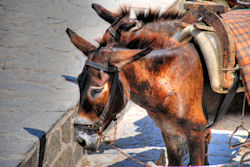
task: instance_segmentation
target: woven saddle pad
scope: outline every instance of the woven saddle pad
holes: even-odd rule
[[[242,76],[243,83],[246,91],[245,91],[249,106],[250,104],[250,10],[244,9],[240,9],[242,10],[232,10],[226,13],[221,14],[221,18],[222,17],[224,22],[225,22],[232,32],[236,50],[236,58],[240,67],[240,71]]]

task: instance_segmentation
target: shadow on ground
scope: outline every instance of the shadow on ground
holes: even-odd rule
[[[156,160],[154,159],[153,158],[155,156],[151,156],[157,153],[160,154],[161,151],[157,149],[153,149],[151,150],[150,150],[142,152],[135,154],[130,154],[130,155],[143,162],[144,163],[146,163],[150,161],[154,162]],[[127,166],[136,167],[140,167],[144,166],[128,158],[124,160],[116,163],[112,165],[108,166],[111,167],[129,167]],[[152,158],[151,160],[150,157],[152,157]]]
[[[141,119],[133,123],[137,128],[135,132],[137,132],[141,133],[130,137],[122,138],[120,138],[116,140],[114,145],[121,149],[134,149],[148,147],[165,147],[165,146],[160,130],[156,127],[154,123],[149,116],[146,116]],[[100,153],[102,153],[107,150],[114,149],[110,146],[108,146],[104,144],[102,144],[99,149]],[[118,126],[118,130],[119,132],[119,128]],[[92,153],[90,152],[89,152],[90,154]]]
[[[140,132],[140,134],[116,140],[115,144],[118,148],[126,150],[127,149],[136,149],[148,147],[161,147],[164,148],[165,146],[164,142],[162,138],[161,133],[149,116],[146,116],[136,122],[133,124],[137,127],[136,132]],[[230,149],[228,144],[229,142],[230,136],[232,132],[230,131],[216,130],[212,130],[212,139],[211,143],[209,147],[209,161],[211,165],[222,164],[231,164],[239,161],[233,157],[236,157],[240,148]],[[131,155],[136,158],[145,163],[149,161],[155,162],[157,160],[153,159],[157,156],[152,156],[162,152],[158,149],[153,148],[151,149],[149,148],[149,150],[137,153],[130,152],[130,156]],[[127,158],[110,166],[112,167],[119,166],[119,167],[128,166],[143,166],[139,164]],[[241,134],[237,134],[232,139],[233,144],[239,143],[239,139],[241,140],[247,137]],[[113,149],[112,147],[102,144],[100,148],[100,154],[105,151]]]
[[[231,133],[230,131],[223,132],[222,130],[212,130],[212,140],[209,146],[209,161],[210,165],[223,164],[230,164],[239,162],[239,158],[235,158],[237,157],[239,152],[239,148],[230,149],[229,146],[229,141]],[[236,144],[246,139],[247,137],[243,134],[239,135],[237,135],[233,136],[232,140],[232,144]]]
[[[62,75],[63,78],[68,81],[72,83],[78,84],[77,83],[77,77],[66,75]]]
[[[45,156],[46,140],[46,135],[45,131],[44,131],[37,129],[24,127],[25,130],[32,135],[38,137],[40,143],[39,154],[39,158],[38,167],[42,167],[43,165],[44,158]]]

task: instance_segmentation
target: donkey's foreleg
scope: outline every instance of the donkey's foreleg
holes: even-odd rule
[[[190,130],[188,135],[187,138],[187,142],[189,150],[190,160],[190,165],[192,165],[199,166],[204,164],[205,154],[205,149],[204,142],[205,144],[204,137],[204,132],[202,131],[198,131]]]
[[[167,150],[168,165],[171,166],[180,165],[182,164],[182,160],[184,149],[184,144],[185,144],[180,136],[176,135],[170,135],[162,133],[162,135],[164,139]]]
[[[211,140],[211,129],[209,128],[210,129],[206,129],[205,134],[205,160],[204,161],[205,165],[209,165],[208,156],[208,150],[209,144]]]

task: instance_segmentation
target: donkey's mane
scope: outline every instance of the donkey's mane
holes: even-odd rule
[[[120,46],[132,49],[142,49],[148,47],[150,47],[156,49],[169,48],[176,47],[180,45],[180,43],[171,37],[168,36],[159,32],[147,33],[149,32],[142,32],[138,35],[133,35],[133,34],[125,36],[120,42]]]
[[[124,6],[119,7],[117,11],[116,13],[115,11],[115,15],[119,16],[118,17],[118,18],[122,18],[126,16],[129,16],[130,14],[130,8],[128,6],[124,5]]]
[[[137,20],[141,21],[145,24],[150,23],[156,21],[173,20],[178,20],[184,17],[185,13],[186,12],[182,12],[175,9],[170,9],[163,12],[159,11],[161,10],[156,10],[150,9],[146,12],[144,10],[140,10],[136,12],[136,16]]]
[[[181,44],[177,41],[171,37],[170,37],[165,34],[160,33],[162,32],[155,32],[151,33],[147,32],[142,32],[138,35],[133,35],[133,33],[129,35],[122,37],[122,40],[120,40],[119,44],[116,44],[111,47],[122,47],[132,49],[141,49],[149,47],[156,49],[167,48],[174,48],[180,46]],[[109,39],[109,36],[105,36],[101,39],[99,39],[95,40],[99,43],[99,47],[106,47],[108,43]]]
[[[150,9],[146,11],[144,10],[138,10],[135,12],[137,20],[141,21],[144,23],[148,23],[156,21],[173,20],[177,20],[183,18],[186,13],[187,12],[180,11],[176,9],[167,9],[166,11],[162,12],[158,9],[154,9],[150,8]],[[130,14],[130,7],[125,5],[119,8],[115,14],[120,18],[127,16]]]

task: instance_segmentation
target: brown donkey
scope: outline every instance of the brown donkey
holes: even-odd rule
[[[91,147],[96,140],[97,136],[94,132],[99,130],[102,131],[115,116],[124,106],[123,102],[129,99],[146,109],[149,115],[160,129],[164,138],[168,153],[169,165],[181,165],[182,144],[180,145],[182,137],[186,140],[188,145],[191,165],[200,165],[204,164],[205,151],[204,142],[204,136],[206,128],[206,120],[202,108],[203,79],[202,68],[199,56],[193,45],[188,43],[181,45],[176,41],[173,45],[171,40],[167,48],[160,50],[154,50],[147,54],[151,49],[138,50],[116,49],[113,50],[107,47],[102,47],[96,48],[73,32],[67,28],[67,32],[75,46],[88,56],[87,62],[83,71],[78,78],[80,89],[80,103],[76,125],[76,129],[79,128],[77,139],[87,147]],[[78,127],[77,124],[83,124],[87,126]],[[113,91],[114,85],[117,85]],[[86,127],[92,126],[91,129]]]
[[[124,107],[129,99],[146,109],[148,113],[162,132],[163,137],[167,148],[169,165],[180,165],[183,148],[182,139],[184,139],[188,145],[191,165],[200,165],[208,163],[207,154],[207,150],[210,137],[210,130],[206,128],[208,124],[211,125],[219,108],[224,96],[213,92],[209,84],[209,80],[203,60],[199,57],[197,49],[192,43],[181,44],[173,39],[172,36],[177,28],[172,24],[182,18],[184,14],[173,11],[161,14],[157,11],[141,12],[137,12],[137,20],[129,19],[129,9],[123,8],[117,13],[113,13],[102,7],[94,3],[93,7],[99,15],[111,24],[111,26],[100,41],[100,46],[97,48],[67,28],[67,32],[75,46],[88,56],[83,72],[79,75],[78,79],[80,90],[80,103],[79,110],[75,124],[76,140],[87,148],[95,148],[98,137],[98,133],[101,133]],[[133,48],[131,50],[111,47],[116,47]],[[155,49],[148,54],[147,53],[151,50],[148,47]]]

